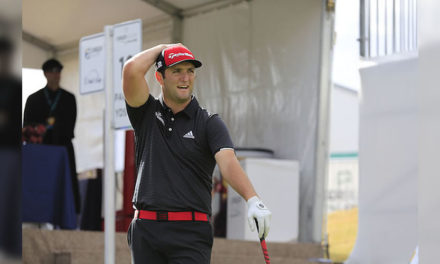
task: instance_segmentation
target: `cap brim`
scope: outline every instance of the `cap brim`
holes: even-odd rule
[[[200,61],[196,60],[186,59],[188,60],[183,60],[179,61],[167,66],[168,67],[170,67],[178,64],[184,62],[189,62],[191,63],[197,68],[202,66],[202,63]]]

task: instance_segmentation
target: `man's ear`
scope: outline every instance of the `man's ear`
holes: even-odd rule
[[[163,77],[161,73],[157,71],[156,70],[155,76],[157,81],[162,85],[163,85]]]

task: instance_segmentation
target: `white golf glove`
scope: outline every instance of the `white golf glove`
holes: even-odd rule
[[[257,196],[254,196],[247,201],[248,209],[248,221],[250,228],[252,232],[256,230],[256,225],[255,221],[259,222],[258,223],[258,234],[260,239],[263,239],[267,237],[270,227],[271,215],[273,214],[269,210],[264,204]]]

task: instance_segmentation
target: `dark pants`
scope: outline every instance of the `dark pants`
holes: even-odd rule
[[[81,200],[79,190],[79,185],[76,168],[75,155],[73,144],[70,140],[67,144],[65,144],[68,154],[71,174],[72,190],[73,192],[75,204],[75,210],[77,214],[80,214],[81,210]]]
[[[209,264],[210,262],[213,239],[212,229],[209,222],[189,221],[179,221],[159,222],[154,220],[134,219],[131,223],[127,235],[128,243],[131,249],[132,263],[137,264]]]

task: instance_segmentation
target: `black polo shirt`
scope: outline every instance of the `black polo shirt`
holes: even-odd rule
[[[194,97],[184,110],[174,115],[172,111],[164,102],[160,96],[157,100],[151,94],[145,104],[136,108],[126,105],[129,118],[135,133],[137,179],[133,199],[134,206],[138,209],[150,210],[183,211],[193,210],[211,214],[211,203],[212,173],[216,163],[214,156],[221,148],[234,148],[226,127],[224,123],[217,114],[212,114],[201,108]]]

